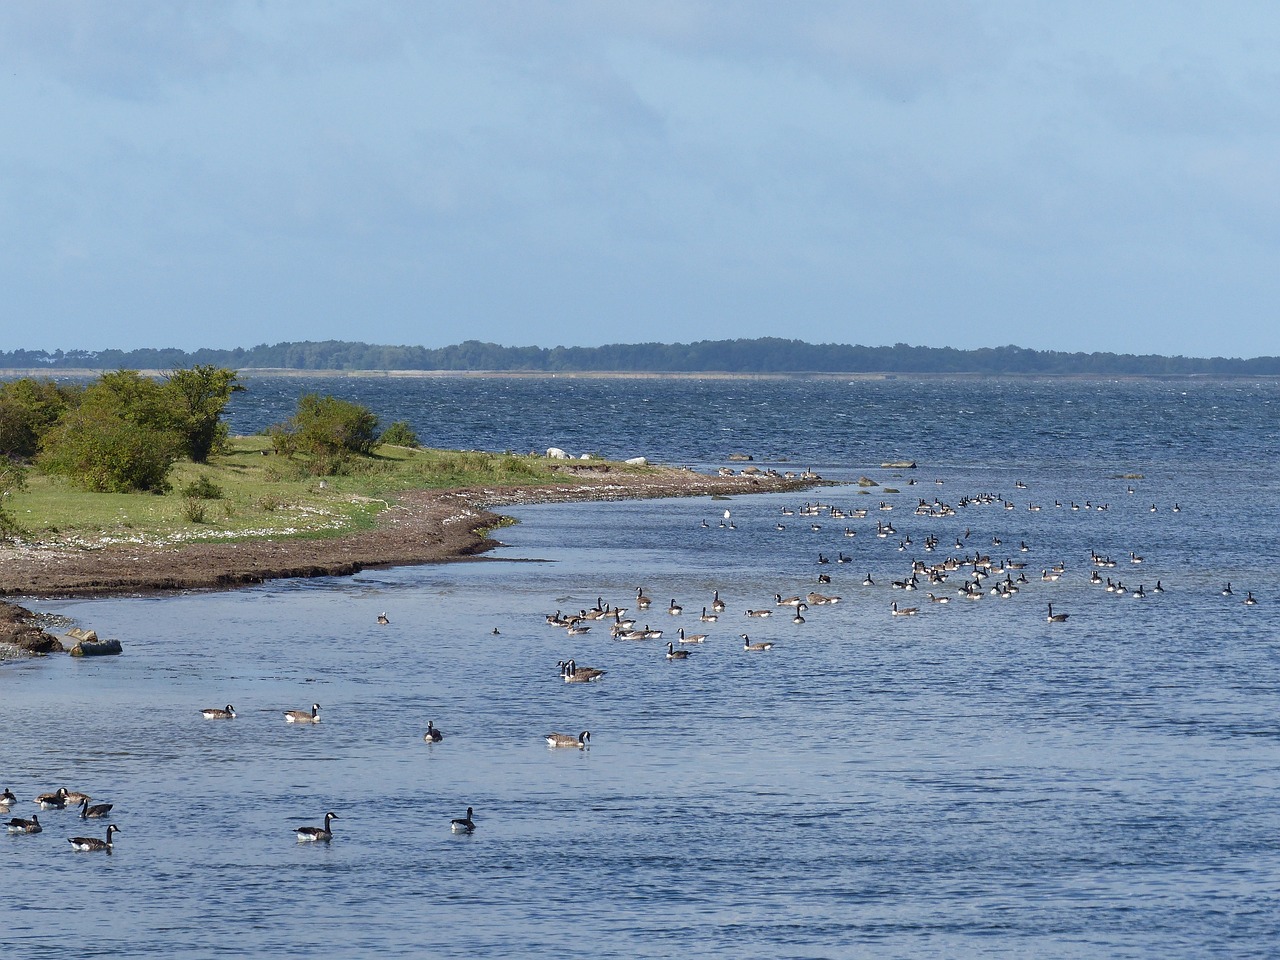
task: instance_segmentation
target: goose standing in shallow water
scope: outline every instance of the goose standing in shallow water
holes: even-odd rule
[[[90,805],[90,798],[86,797],[80,801],[80,819],[93,819],[104,818],[114,808],[112,803]]]
[[[308,826],[299,827],[295,829],[296,838],[300,842],[329,842],[332,838],[331,821],[338,818],[334,812],[329,812],[324,816],[324,827]]]
[[[34,834],[42,832],[42,828],[39,823],[37,815],[33,815],[30,819],[20,818],[15,817],[9,820],[6,824],[8,832],[12,834]]]
[[[310,712],[299,710],[284,711],[284,715],[286,723],[311,724],[315,724],[320,722],[320,705],[314,702]]]
[[[575,747],[579,749],[584,749],[589,746],[590,732],[584,729],[577,737],[555,732],[548,734],[544,737],[549,747],[557,748],[566,747]]]
[[[107,827],[106,840],[89,837],[74,837],[68,839],[75,851],[97,851],[110,853],[113,848],[113,834],[120,831],[113,823]]]
[[[234,719],[236,714],[232,705],[228,703],[225,708],[205,708],[201,712],[204,719]]]
[[[468,806],[465,818],[455,818],[451,820],[451,829],[452,833],[471,834],[475,831],[476,825],[473,820],[473,808]]]
[[[423,738],[425,742],[434,743],[442,742],[443,737],[442,732],[434,727],[433,721],[429,721],[428,726]]]

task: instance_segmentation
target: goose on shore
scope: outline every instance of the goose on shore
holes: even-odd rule
[[[34,834],[42,832],[42,828],[39,823],[37,815],[33,815],[30,819],[20,818],[15,817],[6,822],[6,827],[8,832],[12,834]]]
[[[423,738],[425,742],[434,743],[442,742],[443,737],[442,732],[434,727],[434,722],[429,720],[427,729]]]
[[[284,711],[284,715],[286,723],[309,724],[315,724],[320,722],[320,705],[314,702],[310,712],[299,710]]]
[[[237,716],[232,704],[227,704],[225,708],[205,708],[200,711],[204,719],[233,719]]]
[[[585,729],[577,736],[555,732],[545,735],[544,739],[550,748],[562,748],[566,747],[584,749],[589,746],[590,732]],[[470,810],[467,815],[470,816]]]
[[[473,818],[473,808],[468,806],[465,818],[455,818],[451,820],[451,830],[453,833],[466,834],[472,834],[476,827]]]
[[[93,819],[104,818],[113,808],[113,804],[109,803],[90,805],[90,798],[86,797],[80,801],[80,819]]]
[[[773,649],[773,642],[761,641],[754,642],[750,641],[749,636],[745,634],[741,635],[744,642],[743,650],[748,651],[765,651]]]
[[[304,826],[295,828],[295,834],[298,842],[329,842],[332,838],[331,821],[339,818],[335,813],[329,812],[325,814],[323,827],[311,826]]]
[[[88,851],[111,852],[113,848],[113,834],[120,831],[113,823],[107,827],[105,840],[89,837],[74,837],[68,839],[73,849],[77,851]]]

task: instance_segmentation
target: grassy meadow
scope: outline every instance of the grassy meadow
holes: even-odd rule
[[[213,457],[207,465],[181,461],[172,468],[169,493],[94,493],[80,490],[61,480],[30,471],[25,489],[10,496],[9,510],[24,540],[82,545],[117,542],[160,543],[333,536],[369,528],[401,491],[564,482],[543,457],[381,446],[369,457],[354,457],[340,475],[320,477],[308,472],[305,461],[272,454],[269,437],[232,437],[227,452]],[[646,469],[612,464],[611,469],[641,472]],[[191,495],[200,487],[211,497]]]

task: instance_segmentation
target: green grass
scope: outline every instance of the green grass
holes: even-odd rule
[[[322,477],[310,475],[303,460],[272,455],[268,437],[233,437],[229,451],[204,466],[180,461],[169,476],[172,491],[166,495],[90,493],[32,471],[25,490],[11,496],[10,511],[26,539],[84,545],[112,542],[166,543],[326,537],[372,528],[378,517],[404,490],[551,484],[565,481],[542,457],[382,446],[370,457],[354,458],[341,475]],[[222,490],[222,498],[192,501],[180,492],[203,477]],[[611,470],[642,473],[647,470],[611,463]],[[188,519],[203,512],[203,521]]]

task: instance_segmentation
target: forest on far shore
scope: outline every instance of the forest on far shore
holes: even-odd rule
[[[474,371],[556,373],[622,372],[627,373],[815,374],[820,373],[883,374],[1122,376],[1280,376],[1280,357],[1222,358],[1044,351],[1008,346],[967,350],[902,344],[878,347],[838,344],[815,344],[778,337],[678,343],[611,344],[597,347],[512,347],[472,340],[441,348],[381,345],[345,341],[287,342],[246,348],[182,350],[170,347],[127,350],[0,350],[0,368],[23,370],[168,370],[207,365],[243,370],[264,369],[330,371]]]

